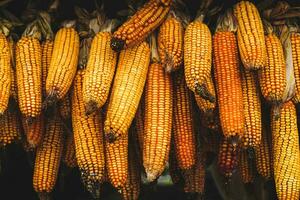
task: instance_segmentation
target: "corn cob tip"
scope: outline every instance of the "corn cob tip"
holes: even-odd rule
[[[110,132],[105,133],[105,138],[108,143],[112,143],[116,141],[118,137],[117,138],[116,133],[115,135],[113,131],[108,131]]]
[[[165,53],[165,60],[164,67],[166,72],[169,73],[173,71],[174,67],[174,62],[173,57],[166,52]]]
[[[83,184],[89,193],[91,194],[94,199],[99,199],[100,197],[100,193],[101,183],[100,181],[96,181],[92,178],[91,177],[92,175],[82,170],[80,170],[81,172],[81,179]]]
[[[215,99],[214,95],[209,92],[208,89],[205,84],[199,85],[197,82],[195,86],[196,93],[204,99],[210,101],[212,103],[214,103],[216,99]]]
[[[32,125],[35,119],[34,117],[25,117],[25,121],[26,125]]]
[[[236,150],[238,148],[236,148],[239,144],[240,140],[240,136],[236,135],[234,136],[230,136],[229,141],[233,146]]]
[[[253,159],[255,159],[255,151],[254,147],[249,147],[248,146],[247,151],[248,158],[252,160]]]
[[[45,99],[45,101],[43,103],[42,107],[44,110],[48,110],[46,109],[54,105],[58,100],[58,95],[56,91],[51,91]]]
[[[146,170],[146,173],[147,179],[149,182],[153,182],[157,179],[157,175],[154,173],[150,172]]]
[[[114,37],[111,39],[111,43],[110,45],[111,47],[114,51],[119,52],[123,49],[124,49],[125,43],[125,41],[121,39]]]
[[[272,115],[272,116],[276,122],[280,117],[280,112],[282,105],[279,103],[275,103],[277,104],[274,104]]]
[[[85,109],[85,114],[88,115],[92,114],[93,113],[97,110],[97,103],[94,101],[90,101],[86,104]]]
[[[39,193],[38,194],[39,200],[51,200],[51,197],[49,193],[41,192]]]

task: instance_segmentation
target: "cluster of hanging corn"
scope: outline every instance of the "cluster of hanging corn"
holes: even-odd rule
[[[115,21],[104,17],[102,9],[87,20],[83,15],[76,21],[65,21],[54,36],[51,29],[51,22],[45,13],[40,13],[38,17],[29,24],[19,39],[14,41],[9,31],[12,27],[4,20],[0,20],[0,124],[0,144],[5,146],[26,136],[23,143],[25,151],[35,151],[33,186],[42,198],[54,189],[61,162],[68,167],[78,167],[85,187],[95,197],[99,197],[103,182],[109,182],[118,189],[124,199],[138,199],[142,173],[149,182],[155,181],[168,166],[173,183],[182,186],[186,193],[203,193],[207,152],[216,152],[218,169],[228,179],[237,169],[244,183],[252,183],[257,174],[267,179],[274,178],[278,199],[300,199],[300,166],[299,137],[295,104],[300,103],[300,33],[297,26],[273,25],[265,15],[259,12],[255,5],[247,1],[241,1],[219,16],[215,31],[204,22],[208,17],[209,1],[204,1],[195,19],[191,21],[179,11],[177,3],[170,0],[148,0],[138,11],[119,27],[115,28]],[[77,27],[82,22],[88,30]],[[272,107],[267,113],[263,105]],[[17,103],[19,109],[8,101]]]

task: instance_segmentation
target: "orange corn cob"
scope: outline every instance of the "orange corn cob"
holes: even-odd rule
[[[241,178],[243,183],[252,183],[254,180],[253,168],[252,164],[254,164],[249,160],[248,156],[247,151],[241,151],[239,155],[239,161],[238,165]]]
[[[74,138],[73,134],[68,134],[66,138],[66,141],[64,147],[64,152],[63,161],[67,167],[73,168],[78,166],[77,163],[76,157],[75,146]]]
[[[267,57],[265,44],[264,33],[263,25],[258,11],[254,4],[248,1],[241,1],[235,5],[234,9],[234,13],[237,19],[238,25],[237,34],[239,50],[241,58],[245,68],[249,70],[252,69],[257,70],[265,67]]]
[[[261,91],[265,99],[273,103],[281,103],[283,100],[285,92],[287,82],[286,81],[286,67],[284,53],[282,45],[278,37],[273,33],[265,37],[267,52],[267,60],[266,65],[259,73],[259,79]]]
[[[267,131],[266,128],[263,128],[262,131],[262,139],[261,144],[257,147],[255,149],[256,167],[258,174],[259,174],[266,179],[270,179],[271,178],[273,173],[272,170],[272,160],[271,155],[272,157],[272,151],[271,142]]]
[[[254,73],[250,71],[244,70],[242,72],[242,82],[243,98],[243,102],[245,121],[245,126],[246,128],[244,136],[242,138],[242,144],[244,148],[253,147],[255,147],[259,145],[261,141],[262,128],[261,115],[261,105],[259,89],[258,89],[256,81],[256,77]]]
[[[294,33],[296,32],[292,33],[291,32],[290,41],[291,39],[292,55],[293,63],[295,80],[296,82],[296,90],[295,95],[293,99],[293,100],[295,103],[299,103],[300,101],[300,33]]]
[[[18,118],[16,112],[12,112],[8,110],[7,110],[1,118],[0,116],[0,146],[5,147],[13,142],[21,140],[21,130]]]
[[[158,52],[163,66],[167,72],[170,72],[179,69],[183,60],[183,42],[184,30],[180,20],[176,17],[174,12],[173,11],[160,27],[160,29],[158,35]]]
[[[196,155],[195,149],[196,150],[194,126],[193,125],[193,113],[192,104],[189,91],[186,85],[184,76],[183,71],[178,72],[173,78],[173,88],[174,86],[173,95],[173,121],[172,126],[173,124],[173,129],[175,148],[175,152],[179,168],[183,170],[191,168],[195,163]]]
[[[273,153],[274,158],[273,160],[274,176],[276,188],[277,196],[279,200],[288,199],[295,199],[295,200],[300,198],[300,163],[299,140],[299,136],[297,124],[297,118],[296,109],[292,101],[287,101],[289,102],[284,103],[280,111],[280,116],[278,120],[271,118],[272,137]],[[275,109],[274,107],[271,109]]]
[[[46,96],[46,83],[47,75],[49,68],[51,60],[53,50],[54,42],[51,40],[46,40],[41,44],[42,54],[42,88],[43,96]]]
[[[107,111],[104,129],[106,138],[110,142],[115,141],[119,137],[126,134],[131,124],[137,109],[140,99],[142,95],[144,86],[146,81],[147,73],[150,60],[150,50],[147,43],[144,42],[139,45],[125,50],[120,53],[118,66],[114,80],[113,86]]]
[[[188,88],[197,94],[210,101],[210,102],[214,102],[215,98],[208,92],[207,87],[208,87],[206,81],[210,77],[211,71],[212,49],[212,38],[211,33],[207,25],[200,20],[196,19],[196,20],[188,25],[185,31],[184,40],[184,68],[186,81]]]
[[[107,32],[99,32],[94,38],[91,45],[90,53],[89,58],[87,63],[86,72],[84,79],[83,86],[83,97],[87,115],[102,107],[105,103],[107,99],[109,94],[110,88],[114,75],[117,59],[117,53],[113,51],[110,47],[111,33]]]
[[[29,36],[23,36],[18,42],[16,46],[16,67],[18,94],[18,101],[20,110],[23,115],[28,119],[37,117],[41,114],[42,104],[42,79],[41,56],[41,49],[40,45],[39,40],[33,37]]]
[[[174,185],[178,185],[182,180],[182,177],[181,172],[178,166],[178,164],[175,153],[174,141],[173,137],[172,137],[170,153],[169,154],[169,171],[171,178],[172,182]],[[174,135],[173,133],[172,135]]]
[[[110,142],[105,141],[106,162],[106,166],[110,183],[116,188],[119,189],[123,187],[126,183],[128,179],[128,134],[124,134],[121,138],[113,143],[108,143]]]
[[[9,42],[6,37],[3,33],[0,33],[0,67],[1,65],[0,72],[0,115],[3,115],[8,106],[9,98],[10,94],[11,80],[11,71],[12,69],[10,59],[11,59],[10,54],[11,54]]]
[[[113,37],[111,41],[111,48],[115,51],[120,51],[125,48],[132,47],[140,43],[152,32],[162,23],[168,13],[170,8],[169,4],[163,4],[155,0],[149,0],[146,4],[124,23],[114,32]],[[167,0],[167,2],[171,2],[171,0]]]
[[[241,137],[244,133],[244,120],[243,97],[241,79],[239,68],[239,64],[237,47],[236,40],[234,33],[229,31],[217,31],[214,36],[213,40],[214,62],[214,72],[217,92],[221,126],[225,137],[236,136]]]
[[[75,76],[77,67],[79,50],[79,38],[78,34],[74,28],[63,27],[57,32],[55,37],[52,56],[51,59],[47,76],[46,83],[46,93],[48,101],[51,103],[61,99],[66,95],[70,87]]]
[[[24,132],[26,136],[27,141],[30,146],[30,148],[36,148],[40,143],[44,134],[44,119],[43,115],[39,115],[32,123],[29,124],[24,117],[22,117],[22,121]]]
[[[74,80],[74,85],[72,94],[71,98],[72,102],[72,125],[74,133],[74,137],[76,152],[76,157],[79,168],[81,172],[81,177],[87,190],[95,197],[98,197],[100,184],[103,180],[103,177],[105,165],[104,149],[103,138],[103,134],[102,119],[100,113],[96,112],[88,116],[85,113],[84,103],[83,101],[82,92],[83,78],[86,70],[78,70]]]
[[[15,69],[11,69],[10,71],[11,81],[10,93],[10,97],[16,102],[18,102],[17,86],[16,79],[16,73]]]
[[[166,74],[161,64],[157,62],[155,62],[150,65],[147,77],[147,80],[145,90],[145,132],[143,148],[143,164],[149,181],[154,181],[162,173],[164,169],[169,156],[169,151],[171,138],[172,120],[172,84],[170,75]]]
[[[220,145],[218,157],[218,166],[221,173],[222,174],[227,178],[230,178],[234,172],[237,166],[238,162],[238,146],[229,142],[228,139],[224,138],[223,138]]]
[[[49,118],[47,122],[46,129],[45,133],[40,146],[37,148],[34,168],[33,179],[33,186],[35,191],[39,193],[48,193],[52,191],[55,185],[58,173],[63,146],[63,130],[62,125],[58,117],[54,116],[53,120]]]
[[[145,132],[144,129],[144,105],[145,107],[144,103],[143,98],[142,98],[137,110],[135,117],[135,122],[137,134],[138,138],[139,148],[142,152],[143,149],[143,144]]]

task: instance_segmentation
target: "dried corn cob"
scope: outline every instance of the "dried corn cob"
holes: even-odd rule
[[[63,27],[57,32],[55,37],[52,56],[51,59],[47,76],[46,83],[46,88],[47,102],[50,104],[59,100],[63,98],[67,93],[70,87],[75,76],[77,67],[79,50],[79,38],[78,34],[74,28],[68,27]]]
[[[241,1],[235,5],[234,9],[234,13],[237,19],[238,24],[237,35],[239,50],[242,62],[245,68],[249,70],[253,69],[255,70],[263,68],[265,67],[267,56],[265,42],[263,26],[259,13],[255,5],[248,1]]]
[[[80,171],[81,171],[81,177],[87,189],[93,196],[97,197],[99,194],[99,188],[103,178],[104,171],[105,165],[103,137],[102,127],[101,116],[98,112],[96,112],[88,116],[85,115],[85,110],[83,101],[82,92],[83,78],[86,70],[78,70],[74,80],[74,86],[72,96],[71,98],[72,102],[72,124],[74,133],[74,137],[76,152],[76,157]]]
[[[37,149],[34,169],[33,178],[33,186],[35,191],[39,193],[48,193],[52,191],[55,185],[57,177],[62,152],[63,148],[63,132],[62,125],[58,117],[55,115],[53,119],[48,119],[45,133],[40,146]]]
[[[180,170],[178,166],[178,164],[175,153],[174,140],[172,136],[171,143],[171,147],[169,155],[169,171],[171,178],[172,182],[174,185],[178,185],[182,180],[182,175]],[[174,135],[173,132],[172,135]]]
[[[217,92],[220,117],[220,121],[224,136],[227,137],[236,136],[241,137],[244,133],[244,120],[243,97],[241,79],[239,67],[239,62],[236,38],[233,32],[234,28],[234,23],[229,11],[228,11],[224,18],[220,22],[213,38],[214,71]],[[231,25],[226,26],[227,22]]]
[[[300,158],[298,134],[297,119],[296,110],[293,102],[289,101],[284,103],[280,111],[280,117],[277,121],[273,118],[271,119],[272,137],[273,152],[274,160],[273,159],[274,175],[276,190],[278,199],[295,199],[295,200],[300,198]]]
[[[16,101],[14,102],[18,102],[17,84],[16,81],[16,73],[15,69],[11,68],[10,72],[11,80],[10,95],[10,97],[14,100]]]
[[[46,96],[46,83],[47,75],[51,60],[54,44],[55,43],[51,40],[46,40],[41,44],[42,54],[42,88],[43,96]]]
[[[212,48],[212,38],[211,33],[207,25],[202,22],[203,18],[203,15],[200,15],[196,20],[189,24],[185,30],[184,41],[184,68],[186,81],[188,86],[191,90],[205,99],[209,100],[210,102],[214,102],[215,100],[214,96],[208,92],[208,86],[206,82],[210,76],[211,72]]]
[[[300,101],[300,57],[300,33],[297,33],[293,32],[290,37],[292,50],[292,57],[293,61],[294,73],[296,84],[296,90],[295,95],[293,99],[293,100],[295,103],[299,103]]]
[[[110,143],[106,141],[105,142],[106,162],[106,166],[110,183],[116,188],[119,189],[123,187],[125,185],[128,178],[128,134],[124,134],[124,135],[120,137],[121,138],[113,143]]]
[[[233,144],[225,138],[222,138],[220,145],[218,157],[218,166],[221,174],[223,174],[226,178],[230,178],[236,169],[238,162],[238,148],[237,144]]]
[[[144,106],[143,95],[139,105],[136,113],[135,118],[136,131],[137,131],[139,147],[142,152],[143,149],[144,133],[145,133],[144,128],[144,114],[143,110],[145,105]]]
[[[241,151],[239,155],[239,161],[238,165],[241,178],[243,183],[249,183],[253,182],[254,178],[252,162],[249,160],[248,156],[248,152],[246,151]]]
[[[64,120],[70,119],[71,115],[71,102],[69,94],[67,94],[63,99],[58,102],[58,106],[60,115]]]
[[[94,38],[91,45],[90,53],[89,58],[87,63],[86,72],[84,79],[83,86],[83,98],[87,114],[90,114],[103,106],[107,99],[114,74],[117,60],[117,53],[110,48],[111,34],[110,32],[99,32]]]
[[[111,41],[111,48],[115,51],[120,51],[125,48],[132,47],[140,43],[152,32],[162,23],[168,13],[170,8],[169,4],[163,4],[155,0],[150,0],[140,9],[114,32],[113,37]],[[167,0],[166,2],[171,2],[171,0]]]
[[[63,161],[67,167],[73,168],[78,166],[77,163],[76,157],[75,146],[74,138],[73,134],[68,134],[66,138],[66,141],[64,147],[64,152]]]
[[[127,49],[121,52],[119,57],[119,61],[110,99],[108,106],[104,129],[106,138],[109,142],[113,142],[119,137],[126,134],[130,126],[136,112],[143,90],[146,81],[146,77],[150,60],[150,51],[147,43],[145,41],[139,45],[132,48]]]
[[[265,37],[267,52],[267,60],[266,65],[259,73],[259,79],[261,91],[265,99],[273,103],[281,103],[284,97],[286,86],[286,72],[285,68],[286,68],[283,48],[281,43],[278,37],[274,33],[270,33]]]
[[[40,143],[44,134],[44,120],[45,120],[42,114],[36,118],[31,124],[27,123],[26,118],[22,117],[22,121],[24,132],[26,136],[27,141],[30,146],[30,148],[36,148]]]
[[[169,15],[168,19],[166,19],[160,27],[160,29],[158,35],[158,52],[163,66],[167,72],[170,72],[179,69],[183,60],[183,42],[184,30],[182,24],[180,20],[176,15],[174,11],[171,11]]]
[[[16,112],[12,112],[8,110],[7,110],[1,118],[0,116],[0,146],[2,146],[4,147],[12,143],[13,142],[21,140],[21,130],[18,118]]]
[[[152,63],[149,68],[145,90],[145,126],[144,128],[145,132],[143,148],[143,166],[144,166],[148,181],[152,182],[162,173],[164,169],[169,156],[169,152],[171,139],[172,121],[172,83],[171,76],[165,73],[163,68],[159,60],[156,43],[154,33],[151,38]]]
[[[3,115],[8,106],[9,98],[10,94],[11,80],[11,71],[12,69],[10,59],[11,59],[10,54],[11,54],[9,42],[4,34],[0,32],[0,67],[1,65],[0,72],[0,115]]]
[[[42,107],[42,79],[41,56],[41,47],[39,41],[39,34],[36,22],[32,22],[26,29],[21,39],[17,42],[16,49],[16,69],[17,75],[18,99],[19,107],[22,114],[28,119],[36,117],[40,115]]]
[[[245,133],[243,137],[242,138],[242,146],[245,148],[251,147],[255,147],[259,145],[261,141],[262,128],[261,115],[261,105],[259,89],[258,89],[256,81],[256,76],[253,72],[246,70],[242,70],[242,82],[243,98],[243,102],[245,121]]]
[[[173,124],[172,122],[173,127],[173,131],[175,147],[175,155],[176,155],[179,168],[183,170],[190,169],[195,164],[196,154],[195,134],[194,130],[193,121],[193,113],[192,104],[189,91],[186,85],[183,71],[179,71],[173,78],[173,83],[174,87],[173,94]]]
[[[258,173],[266,179],[270,179],[272,176],[272,157],[271,159],[272,153],[271,142],[267,131],[265,127],[262,130],[262,139],[261,144],[257,147],[255,148],[256,168]]]

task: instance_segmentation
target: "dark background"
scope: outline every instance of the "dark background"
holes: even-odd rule
[[[32,165],[33,161],[32,156],[23,151],[20,144],[11,144],[7,149],[2,149],[0,155],[1,159],[0,184],[0,189],[1,199],[7,199],[11,200],[18,199],[38,199],[32,187]],[[62,169],[53,194],[54,199],[77,199],[75,200],[92,199],[84,189],[80,181],[79,171],[76,169],[70,170]],[[149,189],[149,187],[144,186],[142,193],[142,199],[172,199],[177,200],[188,199],[188,197],[173,187],[157,187],[154,191]],[[73,7],[76,5],[83,7],[90,11],[94,10],[94,1],[90,0],[61,0],[59,11],[59,20],[68,19],[72,19],[75,17]],[[126,8],[126,0],[104,0],[104,9],[109,17],[117,17],[116,12]],[[205,199],[210,200],[216,200],[221,199],[211,177],[207,173],[205,191]],[[28,0],[15,0],[8,4],[7,9],[19,17],[26,7]],[[102,194],[102,199],[119,199],[115,190],[108,185],[105,185]],[[190,15],[195,16],[197,7],[199,7],[201,0],[185,0],[186,3],[189,9]],[[224,8],[230,7],[238,1],[233,0],[220,1],[214,1],[215,5],[220,5],[225,1]],[[50,2],[40,0],[38,4],[37,4],[39,8],[47,8]],[[300,6],[300,0],[290,0],[291,6]],[[269,183],[269,187],[274,191],[273,183]],[[215,19],[212,19],[211,25],[214,24]],[[275,197],[271,195],[270,199],[275,199]]]

